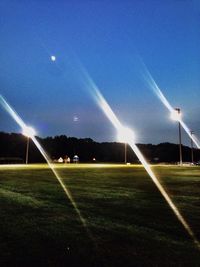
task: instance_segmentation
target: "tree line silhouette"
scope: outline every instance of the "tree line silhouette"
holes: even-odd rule
[[[96,142],[90,138],[82,138],[68,137],[64,135],[43,138],[37,137],[37,138],[51,159],[56,160],[60,157],[64,158],[69,157],[72,159],[74,155],[78,155],[81,162],[95,162],[106,162],[120,163],[124,161],[124,144],[115,142],[101,142],[103,143]],[[17,133],[10,133],[0,132],[0,163],[20,163],[25,162],[26,146],[27,138],[21,134]],[[138,144],[139,147],[147,160],[152,163],[158,163],[162,162],[171,163],[175,163],[179,161],[179,148],[178,144],[166,143],[156,144],[158,145],[150,144]],[[32,141],[30,141],[29,152],[29,163],[37,163],[44,162],[44,160],[40,153]],[[183,157],[183,162],[191,162],[191,148],[182,145]],[[131,148],[127,145],[127,162],[138,163],[138,160]],[[198,149],[194,149],[194,161],[200,161],[200,152]]]

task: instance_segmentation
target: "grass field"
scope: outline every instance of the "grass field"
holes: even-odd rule
[[[87,229],[85,229],[72,205],[52,173],[45,165],[32,165],[28,166],[0,166],[0,266],[81,266],[85,267],[98,266],[118,267],[141,266],[200,266],[200,254],[193,242],[166,203],[151,180],[141,166],[99,165],[83,165],[57,166],[57,171],[70,191],[81,213],[87,224]],[[200,239],[200,167],[153,166],[153,168],[172,199],[194,231],[198,239]]]

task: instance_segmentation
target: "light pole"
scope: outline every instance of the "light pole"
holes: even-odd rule
[[[23,135],[26,136],[27,140],[26,147],[26,154],[25,163],[28,164],[29,152],[29,148],[30,138],[34,137],[36,134],[35,130],[31,127],[25,127],[23,130]]]
[[[181,133],[181,123],[180,125],[181,112],[180,108],[175,108],[173,112],[171,114],[171,118],[176,121],[178,122],[179,139],[179,153],[180,161],[180,165],[182,165],[182,148]]]
[[[118,136],[117,138],[119,142],[124,143],[124,162],[126,165],[127,161],[127,144],[130,144],[128,143],[133,142],[134,138],[134,134],[132,130],[126,127],[123,127],[122,125],[121,130],[120,128],[118,132]]]
[[[182,148],[181,133],[181,127],[180,120],[178,120],[179,135],[179,147],[180,161],[180,165],[182,165]],[[181,115],[181,111],[180,108],[175,108],[176,112],[177,110],[178,115],[179,119]]]
[[[29,148],[29,144],[30,138],[31,137],[27,136],[27,140],[26,151],[26,158],[25,163],[28,164]]]
[[[193,148],[193,142],[192,138],[191,139],[191,163],[193,164],[194,163],[194,159]],[[192,136],[194,133],[194,131],[191,131],[191,137],[192,137]]]

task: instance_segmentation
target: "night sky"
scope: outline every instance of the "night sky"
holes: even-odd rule
[[[34,126],[39,136],[43,137],[64,134],[68,136],[84,137],[90,137],[97,141],[116,141],[116,131],[96,104],[84,85],[81,65],[85,68],[121,121],[135,131],[136,141],[142,143],[178,142],[178,128],[177,123],[170,120],[168,112],[144,80],[145,73],[142,62],[145,64],[154,79],[173,107],[180,107],[183,112],[183,118],[187,125],[200,137],[200,11],[200,2],[189,0],[168,0],[164,1],[138,0],[127,1],[117,0],[113,1],[99,0],[62,1],[0,0],[0,92],[15,109],[28,125]],[[13,132],[20,132],[19,126],[0,107],[0,131]],[[183,134],[184,143],[189,145],[189,138]],[[50,60],[52,55],[56,57],[55,61]]]

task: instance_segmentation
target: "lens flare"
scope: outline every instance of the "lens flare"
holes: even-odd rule
[[[36,134],[36,132],[32,127],[28,126],[27,125],[24,129],[23,127],[23,132],[21,133],[25,136],[30,137],[28,138],[33,138]]]
[[[32,137],[31,138],[32,140],[46,161],[49,167],[52,171],[60,184],[66,195],[70,201],[75,210],[78,215],[80,220],[88,233],[91,239],[93,239],[89,230],[87,227],[86,221],[81,214],[81,213],[76,204],[70,192],[66,187],[61,178],[55,169],[52,163],[51,162],[49,157],[38,141],[35,137],[35,133],[32,128],[28,127],[23,121],[17,113],[8,103],[3,97],[4,96],[0,95],[0,102],[2,106],[10,115],[17,123],[22,129],[26,136]]]
[[[153,91],[163,104],[169,111],[171,115],[172,118],[175,118],[176,121],[180,122],[181,125],[192,141],[194,142],[198,149],[200,149],[200,143],[196,136],[191,134],[191,131],[186,124],[185,124],[180,115],[179,113],[179,117],[177,113],[175,116],[175,111],[174,109],[164,95],[161,90],[156,83],[152,76],[143,62],[142,63],[144,71],[144,79]]]
[[[116,129],[120,136],[121,138],[123,135],[123,140],[127,140],[126,141],[130,146],[134,152],[156,186],[168,204],[171,209],[174,213],[176,217],[183,226],[189,235],[192,239],[199,250],[200,250],[200,244],[194,233],[189,225],[179,211],[161,184],[158,179],[153,172],[151,168],[137,146],[134,141],[135,139],[133,132],[129,129],[127,135],[127,128],[123,126],[109,105],[99,90],[96,85],[82,65],[81,64],[82,75],[83,75],[82,79],[87,90],[90,92],[100,108]],[[172,111],[173,109],[169,104],[167,100],[164,97],[164,99],[171,110]],[[162,93],[160,90],[160,94],[162,95]]]
[[[170,118],[175,121],[178,121],[178,123],[181,119],[181,115],[182,117],[181,113],[179,113],[175,110],[171,112]]]
[[[135,140],[133,131],[127,127],[122,127],[122,128],[118,130],[117,137],[118,141],[124,143],[129,143]]]

